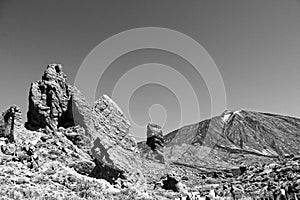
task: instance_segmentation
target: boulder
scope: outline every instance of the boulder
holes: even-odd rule
[[[184,194],[188,194],[187,188],[184,184],[180,182],[180,178],[173,172],[170,172],[165,176],[161,178],[162,188],[166,190],[171,190],[175,192],[178,192]]]
[[[104,95],[96,101],[93,108],[93,114],[97,119],[95,124],[97,128],[101,127],[102,131],[103,129],[113,141],[117,141],[123,148],[133,152],[138,153],[137,143],[134,137],[130,133],[129,131],[131,124],[117,104],[110,98],[106,95]]]
[[[121,180],[123,187],[136,187],[140,189],[145,188],[145,179],[141,169],[141,163],[139,154],[137,150],[137,145],[133,136],[129,133],[130,123],[116,103],[104,94],[95,104],[92,111],[95,131],[94,129],[93,137],[96,137],[92,151],[93,155],[96,159],[96,168],[92,171],[92,176],[98,178],[102,178],[114,184]]]

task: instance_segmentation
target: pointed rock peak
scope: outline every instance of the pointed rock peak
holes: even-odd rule
[[[221,115],[221,117],[223,121],[223,122],[227,123],[226,122],[230,121],[230,118],[231,120],[233,116],[237,115],[242,116],[242,110],[225,110]]]
[[[63,68],[61,64],[57,64],[53,63],[54,64],[49,64],[44,72],[43,77],[42,75],[42,80],[47,81],[55,80],[58,81],[62,82],[66,82],[66,76],[63,71]]]
[[[89,105],[85,98],[77,88],[68,84],[66,81],[66,76],[63,71],[62,64],[49,64],[43,74],[41,80],[32,83],[30,88],[29,95],[29,103],[27,115],[27,122],[25,123],[25,127],[30,130],[34,130],[45,129],[49,131],[55,131],[58,127],[62,127],[67,128],[76,125],[76,124],[84,127],[84,125],[90,116],[88,116],[91,110]]]
[[[28,129],[32,130],[36,130],[40,128],[45,128],[54,131],[60,126],[64,126],[63,123],[65,123],[67,119],[66,118],[69,113],[68,111],[70,107],[69,104],[71,97],[70,91],[71,87],[66,82],[66,76],[63,71],[62,65],[58,64],[49,64],[44,72],[41,81],[32,82],[29,94],[29,108],[27,113],[27,117],[28,121],[25,125]]]
[[[105,94],[91,106],[86,100],[83,94],[74,86],[67,84],[65,75],[60,64],[49,64],[46,69],[40,80],[32,83],[29,93],[29,107],[27,115],[28,120],[25,125],[26,128],[34,131],[28,131],[24,129],[25,133],[40,133],[44,130],[46,133],[53,132],[59,138],[76,145],[83,153],[87,152],[92,153],[96,166],[90,175],[97,178],[103,178],[111,182],[115,183],[118,178],[124,179],[125,187],[134,186],[145,188],[146,183],[142,170],[142,166],[135,138],[129,133],[130,125],[129,121],[115,102]],[[79,165],[75,164],[74,168],[87,168],[82,173],[87,174],[93,165],[83,163]],[[53,136],[50,134],[42,139],[46,141],[48,136]]]

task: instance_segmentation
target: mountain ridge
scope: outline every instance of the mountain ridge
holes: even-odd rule
[[[172,162],[177,161],[181,161],[181,163],[195,165],[199,164],[199,160],[204,162],[208,160],[214,160],[217,162],[207,162],[220,164],[221,168],[226,167],[230,167],[251,163],[256,159],[261,160],[269,160],[283,157],[288,154],[298,154],[300,151],[300,140],[298,139],[300,135],[300,119],[293,117],[269,113],[244,110],[226,110],[221,115],[210,118],[194,124],[184,126],[165,135],[164,136],[165,148],[164,152],[166,159]],[[138,145],[143,158],[149,151],[143,142],[139,142]]]

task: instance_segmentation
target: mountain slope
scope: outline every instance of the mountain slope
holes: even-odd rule
[[[267,161],[281,157],[287,154],[298,154],[300,151],[300,119],[280,115],[240,110],[242,111],[226,111],[220,115],[196,124],[185,126],[164,136],[165,142],[165,150],[164,148],[165,159],[172,163],[186,165],[192,167],[210,169],[219,169],[236,167],[242,164],[259,163]],[[138,145],[143,158],[149,153],[150,149],[146,146],[144,142],[140,142]]]

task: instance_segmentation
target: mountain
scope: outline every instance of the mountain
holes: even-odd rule
[[[299,154],[300,150],[300,119],[291,117],[273,114],[241,110],[234,111],[228,110],[220,115],[200,122],[195,124],[185,126],[174,131],[164,136],[165,147],[164,152],[165,159],[172,164],[195,168],[201,170],[216,170],[235,168],[244,165],[267,162],[292,154]],[[138,145],[142,157],[146,158],[151,150],[144,142],[140,142]]]
[[[300,153],[300,119],[272,114],[247,111],[226,111],[220,115],[195,124],[183,127],[164,136],[161,126],[154,124],[147,124],[147,141],[137,144],[130,130],[130,122],[116,103],[106,95],[101,96],[93,105],[89,104],[82,93],[74,86],[68,84],[62,66],[54,63],[48,65],[40,80],[33,82],[29,90],[27,118],[27,123],[23,123],[21,109],[15,105],[11,106],[0,115],[0,199],[125,199],[141,199],[158,200],[179,198],[184,199],[188,196],[191,200],[210,196],[213,200],[216,193],[220,197],[238,199],[245,197],[270,199],[270,195],[276,196],[278,192],[282,194],[282,186],[289,197],[299,195],[300,187],[300,156],[292,156]]]

